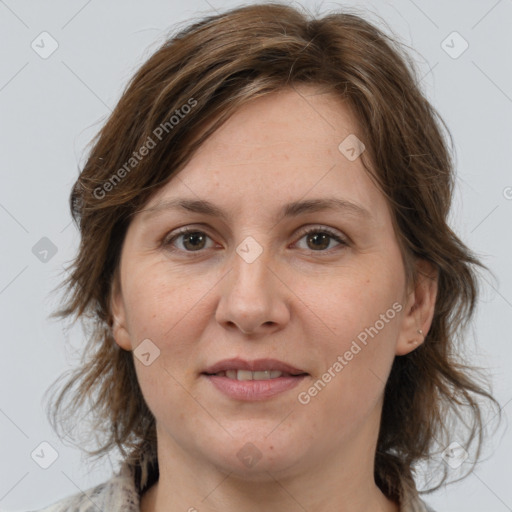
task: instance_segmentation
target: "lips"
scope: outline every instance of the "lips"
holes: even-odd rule
[[[309,374],[300,369],[286,363],[273,359],[261,359],[250,361],[237,358],[220,361],[210,366],[201,374],[209,384],[213,386],[225,396],[232,400],[241,401],[255,401],[267,400],[290,391],[301,383]]]
[[[247,361],[240,358],[233,358],[220,361],[210,366],[202,373],[207,375],[234,376],[233,372],[242,371],[237,374],[242,375],[248,380],[251,380],[248,372],[253,372],[253,379],[255,373],[257,377],[268,378],[274,378],[282,376],[292,376],[307,375],[307,372],[290,365],[281,361],[273,359],[259,359],[251,361]],[[266,373],[266,377],[262,375],[262,371]],[[276,372],[280,372],[279,376]]]

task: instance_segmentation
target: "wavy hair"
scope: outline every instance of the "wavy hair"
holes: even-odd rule
[[[485,268],[447,224],[454,186],[454,163],[442,128],[453,139],[443,120],[423,94],[413,60],[398,41],[358,14],[343,9],[317,18],[297,8],[274,2],[237,8],[205,18],[176,32],[146,61],[129,82],[115,108],[93,141],[85,164],[71,192],[70,209],[81,236],[77,255],[70,265],[62,307],[54,316],[82,321],[87,328],[82,364],[72,372],[48,409],[53,427],[65,437],[75,439],[64,426],[76,426],[80,412],[89,420],[89,432],[96,445],[88,454],[101,457],[117,447],[126,458],[135,461],[156,447],[155,419],[145,403],[136,377],[132,353],[119,348],[113,338],[109,300],[126,230],[131,218],[167,181],[184,167],[199,146],[244,103],[287,87],[311,83],[341,98],[353,113],[366,148],[362,163],[389,202],[396,234],[410,279],[427,278],[414,273],[414,261],[421,258],[431,263],[438,272],[438,292],[432,325],[423,344],[409,354],[395,358],[386,387],[374,466],[375,481],[387,497],[398,501],[402,495],[401,480],[413,485],[415,464],[430,459],[452,439],[454,425],[462,431],[456,436],[467,450],[475,445],[478,460],[483,439],[483,401],[498,405],[473,368],[461,361],[459,346],[477,303],[478,282],[476,270]],[[447,464],[440,472],[436,488],[447,481]]]

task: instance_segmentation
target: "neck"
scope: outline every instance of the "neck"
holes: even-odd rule
[[[256,502],[259,510],[300,510],[312,512],[366,512],[370,510],[377,512],[399,512],[399,506],[385,497],[376,485],[357,486],[351,485],[340,485],[334,489],[323,484],[322,480],[309,477],[307,482],[298,479],[293,483],[282,481],[269,475],[269,482],[248,483],[226,475],[218,480],[217,485],[208,489],[199,483],[200,479],[196,479],[196,485],[188,484],[180,488],[164,484],[168,481],[165,474],[160,476],[160,480],[143,495],[141,501],[141,512],[161,512],[171,510],[181,510],[189,512],[215,512],[219,510],[226,512],[254,512]],[[176,472],[171,478],[176,485]]]
[[[215,464],[192,456],[171,439],[160,432],[158,438],[159,481],[150,488],[141,498],[141,512],[162,512],[170,510],[180,510],[190,512],[212,512],[220,510],[224,512],[253,512],[256,502],[259,510],[302,510],[310,512],[365,512],[369,510],[377,512],[399,512],[399,506],[387,498],[375,484],[373,474],[373,461],[375,446],[362,445],[361,440],[367,441],[368,437],[364,435],[348,440],[343,450],[333,448],[331,455],[312,459],[302,468],[297,464],[278,472],[263,467],[256,473],[257,464],[249,475],[222,468]]]

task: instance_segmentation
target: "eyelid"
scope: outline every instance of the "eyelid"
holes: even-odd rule
[[[323,232],[328,234],[332,236],[333,238],[338,239],[343,242],[348,243],[349,241],[348,237],[338,230],[327,226],[321,225],[308,225],[300,230],[295,236],[299,236],[301,237],[312,232]]]
[[[184,251],[173,247],[172,242],[182,235],[197,232],[205,234],[211,240],[216,243],[212,236],[209,234],[208,229],[203,226],[192,226],[188,225],[177,229],[165,235],[161,241],[161,245],[165,247],[172,247],[172,250],[187,253],[191,255],[197,252],[198,254],[204,252],[204,249],[196,251]],[[306,235],[319,232],[328,234],[333,239],[341,246],[348,246],[350,243],[350,239],[345,235],[339,231],[324,225],[309,225],[300,229],[294,236],[296,240],[293,245],[302,239]],[[337,248],[332,248],[328,250],[319,250],[317,251],[309,249],[308,251],[312,253],[328,253]]]
[[[350,245],[350,239],[345,235],[339,231],[333,228],[327,226],[321,225],[308,225],[299,231],[294,237],[298,239],[294,244],[301,240],[304,236],[310,233],[325,233],[327,234],[338,243],[338,246],[327,250],[320,251],[308,250],[311,253],[326,254],[330,254],[334,250],[340,247],[346,247]]]
[[[208,229],[203,226],[192,226],[188,225],[177,229],[165,234],[161,241],[161,246],[172,246],[171,242],[175,240],[180,236],[186,234],[200,232],[198,233],[203,233],[206,235],[213,241],[213,237],[209,234]],[[192,253],[195,251],[184,251],[187,252]]]

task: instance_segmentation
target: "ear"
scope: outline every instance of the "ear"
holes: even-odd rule
[[[112,330],[113,336],[117,344],[122,348],[128,351],[132,350],[131,342],[126,321],[126,311],[122,295],[120,283],[119,268],[114,273],[112,284],[110,299],[110,308],[113,320]]]
[[[416,275],[415,282],[411,284],[406,297],[404,311],[401,328],[396,346],[396,355],[404,355],[415,349],[423,343],[431,326],[436,302],[438,283],[438,273],[434,266],[429,262],[425,260],[416,260]]]

